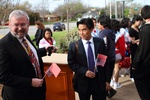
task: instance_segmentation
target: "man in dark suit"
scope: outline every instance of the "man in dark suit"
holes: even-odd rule
[[[3,100],[44,100],[46,99],[45,95],[46,89],[45,81],[41,78],[44,76],[44,72],[43,63],[41,57],[46,55],[46,49],[44,48],[37,50],[31,41],[28,35],[27,34],[29,26],[29,18],[27,14],[24,11],[20,10],[14,10],[9,16],[9,24],[10,32],[6,35],[0,40],[0,83],[3,84],[2,95]],[[24,38],[30,49],[28,50],[32,51],[32,53],[34,56],[36,63],[32,61],[31,62],[31,58],[33,60],[29,54],[29,53],[22,41]]]
[[[103,67],[101,66],[97,66],[97,67],[93,72],[90,68],[90,62],[92,62],[88,60],[89,58],[88,48],[89,44],[86,43],[89,42],[92,49],[92,53],[94,57],[93,56],[94,61],[94,63],[96,59],[98,54],[101,54],[106,55],[106,50],[104,42],[102,39],[96,38],[91,36],[91,32],[93,31],[94,27],[94,25],[92,19],[88,18],[84,18],[77,22],[77,24],[79,35],[82,38],[75,42],[74,42],[69,45],[68,58],[68,63],[70,67],[75,73],[73,79],[73,84],[74,90],[78,92],[80,100],[90,100],[90,96],[92,95],[93,100],[106,100],[106,93],[105,95],[106,88],[109,88],[106,83],[109,82],[109,81],[106,74],[109,74],[109,70],[106,65]],[[95,66],[96,65],[92,66],[95,67]],[[91,58],[90,60],[92,60]]]

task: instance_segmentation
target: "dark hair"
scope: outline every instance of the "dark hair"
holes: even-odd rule
[[[43,31],[45,28],[44,24],[40,21],[36,21],[35,24],[36,25],[38,25]]]
[[[116,32],[120,30],[120,22],[118,20],[114,19],[112,19],[111,22],[111,29],[115,31],[115,33],[118,33]]]
[[[141,16],[139,15],[135,15],[132,20],[131,23],[131,25],[135,23],[137,21],[142,21],[143,20]]]
[[[81,20],[77,22],[77,26],[78,28],[79,24],[83,24],[87,26],[88,29],[90,29],[94,28],[94,24],[91,18],[82,18]]]
[[[96,21],[96,20],[93,16],[91,19],[95,21]]]
[[[110,16],[108,16],[104,14],[100,16],[99,15],[98,21],[104,28],[108,28],[111,29],[111,24],[110,26],[111,21],[109,17]]]
[[[50,28],[45,28],[43,32],[43,36],[45,39],[45,35],[46,31],[49,31],[51,33],[51,37],[52,37],[52,33],[53,34]]]
[[[149,5],[145,5],[141,10],[141,16],[145,19],[146,19],[150,18],[150,6]]]
[[[124,18],[122,19],[120,24],[122,28],[126,28],[129,27],[129,23],[130,19],[128,18]]]

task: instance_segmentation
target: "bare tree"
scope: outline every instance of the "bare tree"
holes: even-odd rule
[[[57,8],[51,13],[56,14],[61,17],[62,20],[65,20],[67,15],[67,10],[69,10],[69,19],[71,19],[77,17],[79,13],[83,13],[87,11],[88,7],[84,5],[83,4],[81,1],[77,0],[70,0],[70,1],[57,7]]]
[[[45,20],[44,19],[45,15],[50,13],[49,10],[49,0],[41,0],[41,2],[37,5],[35,6],[36,12],[39,12],[41,17],[42,17],[44,23]]]
[[[2,24],[6,22],[8,18],[9,13],[14,9],[15,9],[15,7],[19,4],[20,0],[0,0],[0,20],[2,23]]]

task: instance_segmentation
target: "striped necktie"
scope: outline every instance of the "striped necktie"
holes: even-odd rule
[[[38,61],[33,52],[29,46],[25,38],[24,40],[23,38],[22,42],[25,47],[25,49],[27,53],[28,54],[34,68],[36,75],[38,78],[42,78],[42,76],[40,68]]]

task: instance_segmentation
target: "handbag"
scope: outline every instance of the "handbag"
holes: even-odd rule
[[[121,60],[122,58],[121,54],[119,53],[118,52],[115,56],[115,61]]]
[[[123,68],[129,68],[131,64],[130,61],[130,57],[124,57],[119,63],[120,67]]]

